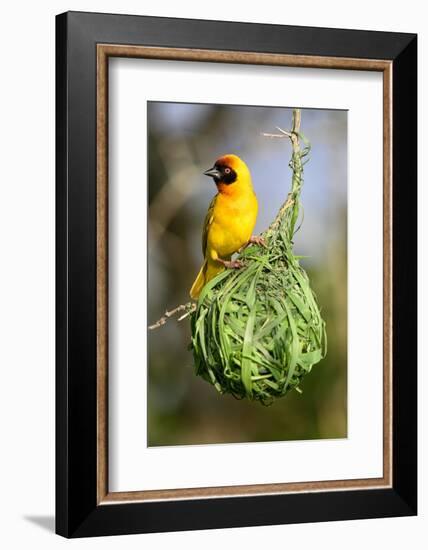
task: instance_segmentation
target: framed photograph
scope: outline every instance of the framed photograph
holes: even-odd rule
[[[416,236],[417,36],[410,34],[69,12],[56,17],[57,340],[56,397],[56,531],[64,537],[74,537],[414,515],[417,511]]]

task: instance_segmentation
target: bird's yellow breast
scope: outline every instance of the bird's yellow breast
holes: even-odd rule
[[[207,252],[214,260],[215,254],[225,259],[229,257],[243,246],[247,244],[252,234],[256,221],[258,209],[257,199],[252,189],[248,189],[243,192],[233,194],[220,193],[217,195],[212,214],[212,221],[209,228],[207,238]]]

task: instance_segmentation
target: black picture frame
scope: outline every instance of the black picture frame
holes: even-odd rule
[[[66,537],[76,537],[325,521],[415,515],[417,511],[417,290],[417,146],[417,35],[410,34],[149,17],[73,12],[57,15],[56,25],[56,533]],[[235,51],[392,61],[392,279],[392,333],[393,475],[391,488],[343,490],[233,497],[99,504],[97,500],[97,392],[96,237],[97,110],[96,97],[97,68],[96,47],[100,43],[211,50]]]

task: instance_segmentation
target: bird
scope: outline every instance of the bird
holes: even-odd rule
[[[243,267],[242,261],[231,259],[232,255],[251,243],[265,245],[263,237],[251,235],[256,223],[258,211],[258,202],[253,187],[250,170],[244,161],[235,154],[226,154],[217,159],[213,167],[205,171],[204,175],[211,177],[216,185],[217,192],[210,204],[204,221],[202,237],[202,249],[204,261],[200,270],[190,290],[190,298],[197,300],[204,286],[214,277],[227,268],[236,269]]]

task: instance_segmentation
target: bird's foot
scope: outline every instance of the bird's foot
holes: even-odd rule
[[[249,240],[249,244],[256,244],[260,246],[267,247],[264,237],[260,236],[253,236],[255,235],[251,236]]]
[[[230,260],[230,261],[218,259],[219,262],[223,264],[225,268],[230,269],[239,269],[243,267],[244,265],[245,264],[241,261],[239,260]]]
[[[257,244],[258,246],[262,246],[266,248],[267,248],[267,245],[265,240],[264,237],[260,236],[251,236],[248,242],[244,245],[238,250],[238,253],[240,253],[248,247],[249,245],[253,244]]]

